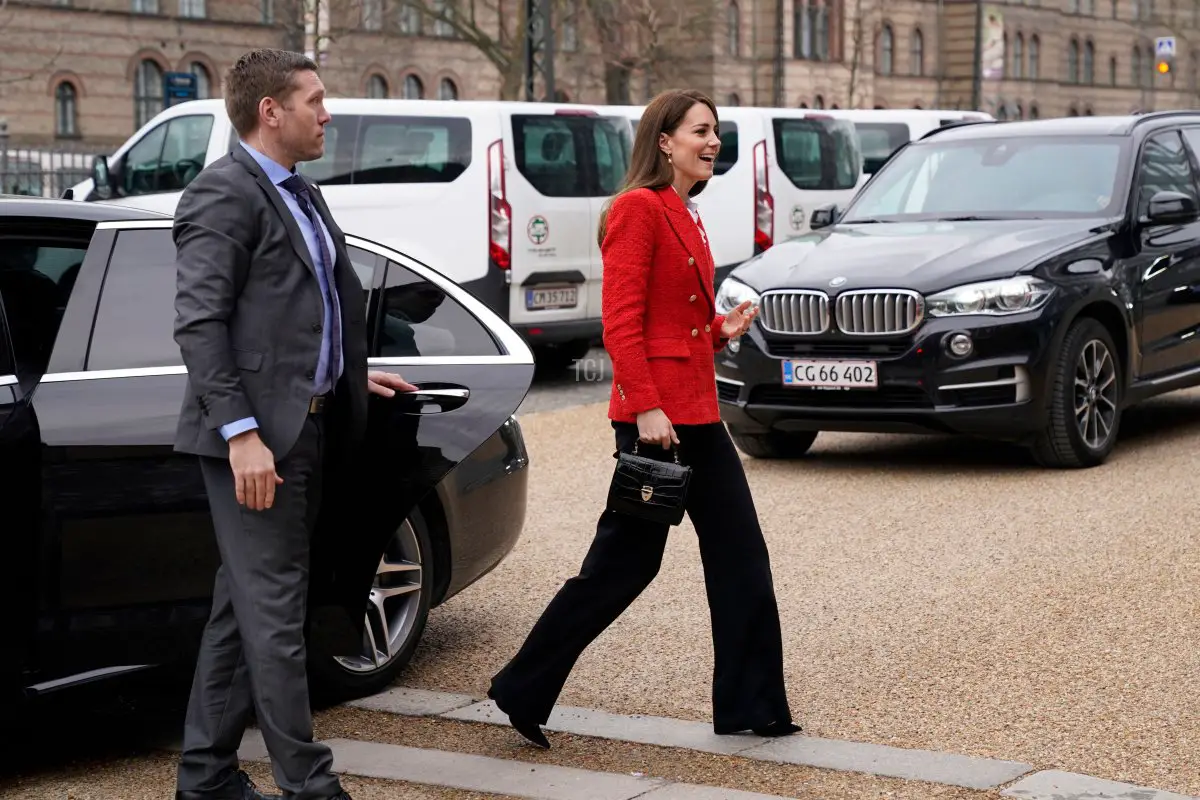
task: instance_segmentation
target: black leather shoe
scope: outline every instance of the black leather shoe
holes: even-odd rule
[[[266,794],[258,790],[258,789],[247,773],[239,769],[236,774],[236,781],[241,791],[240,800],[283,800],[282,795]]]
[[[502,708],[490,689],[486,695],[495,702],[499,710],[507,715],[511,726],[528,741],[542,749],[550,749],[550,744],[537,722],[520,716],[515,716]]]
[[[248,775],[243,770],[238,770],[232,778],[228,780],[217,791],[201,793],[192,791],[176,791],[176,800],[283,800],[282,795],[266,794],[260,791]]]

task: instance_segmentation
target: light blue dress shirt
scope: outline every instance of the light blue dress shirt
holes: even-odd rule
[[[315,374],[314,395],[323,394],[333,389],[328,377],[332,346],[332,314],[340,314],[336,288],[329,285],[324,270],[320,268],[321,255],[316,232],[293,194],[279,186],[293,174],[281,165],[244,142],[240,142],[241,146],[254,158],[277,190],[299,226],[313,262],[320,285],[324,307],[321,344]],[[255,417],[248,417],[222,426],[219,433],[227,440],[238,434],[258,428]],[[328,251],[336,257],[332,236],[318,214],[320,234],[325,237]],[[344,363],[344,359],[339,358],[339,363]]]

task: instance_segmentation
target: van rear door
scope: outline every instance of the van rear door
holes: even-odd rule
[[[818,113],[789,115],[775,114],[772,118],[772,135],[768,141],[774,150],[770,161],[773,165],[771,184],[775,202],[775,242],[809,232],[812,210],[833,203],[843,208],[854,195],[862,170],[862,156],[853,122]]]
[[[512,241],[509,321],[534,344],[570,342],[579,343],[600,334],[602,266],[596,237],[599,210],[617,189],[627,170],[631,145],[628,119],[621,116],[602,116],[589,108],[544,109],[533,106],[516,110],[510,117],[512,170],[506,171],[506,190],[512,218]]]

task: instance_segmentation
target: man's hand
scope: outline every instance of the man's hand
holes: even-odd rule
[[[404,381],[398,374],[391,373],[384,371],[368,371],[368,388],[369,392],[385,397],[393,397],[397,391],[408,392],[418,391],[417,387]]]
[[[275,487],[284,481],[276,473],[274,456],[262,441],[255,429],[233,437],[229,442],[229,458],[234,477],[237,502],[256,511],[272,508],[275,494]]]
[[[759,310],[757,307],[752,307],[754,302],[747,300],[740,304],[727,314],[721,329],[721,336],[728,339],[737,338],[744,334],[750,327]]]

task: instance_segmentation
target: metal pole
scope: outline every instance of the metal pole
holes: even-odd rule
[[[525,0],[526,30],[524,53],[525,71],[525,100],[531,102],[536,101],[535,90],[536,76],[541,74],[545,92],[543,100],[554,101],[556,97],[554,74],[554,46],[551,19],[551,4],[554,0]]]
[[[8,127],[8,123],[6,118],[0,118],[0,194],[7,193],[6,182],[7,184],[8,160],[8,142],[9,138]]]
[[[982,44],[983,4],[982,0],[976,0],[975,39],[973,73],[972,110],[980,110],[982,98],[982,68],[981,64],[982,56]]]
[[[776,34],[775,48],[774,105],[781,108],[786,105],[784,95],[784,55],[783,51],[784,37],[784,19],[783,0],[775,0],[775,12]]]

